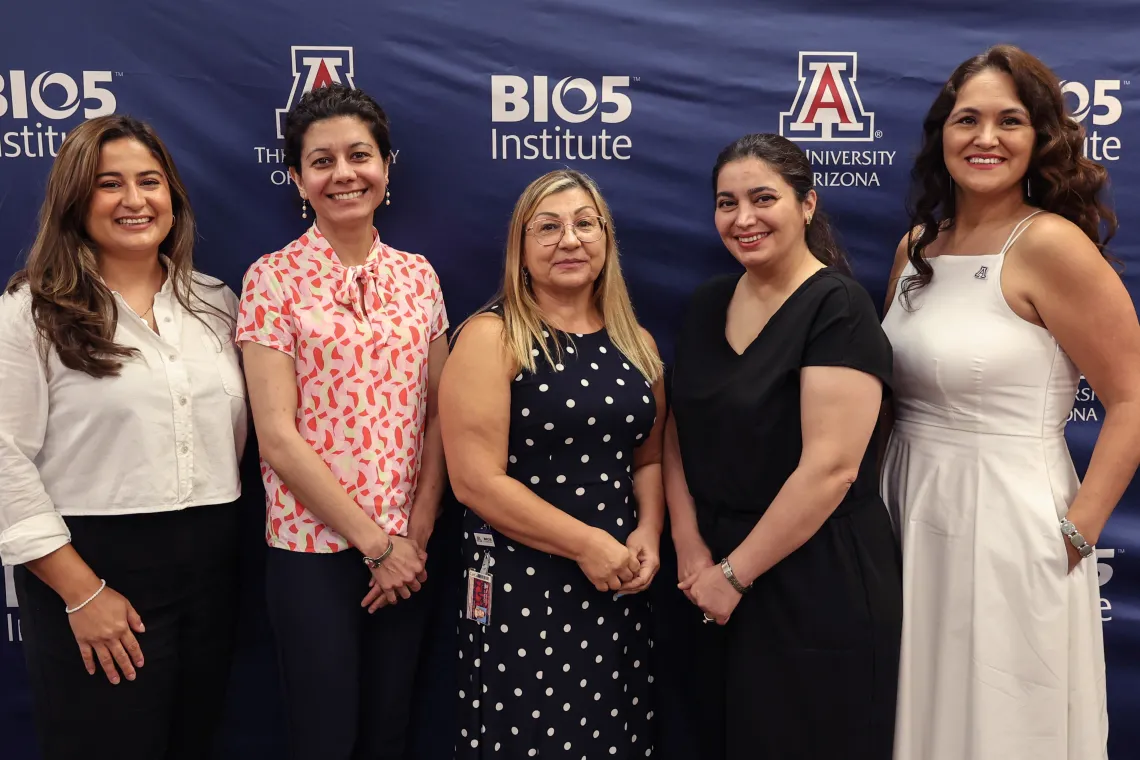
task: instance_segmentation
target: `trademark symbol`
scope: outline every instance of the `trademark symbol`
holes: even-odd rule
[[[1124,80],[1122,83],[1123,86],[1130,86],[1131,83],[1130,80]]]
[[[883,132],[880,130],[876,130],[875,134],[875,138],[878,139],[883,137]]]
[[[635,76],[631,78],[633,82],[639,82],[641,81],[641,77],[639,76]]]
[[[121,71],[116,71],[115,73],[114,71],[114,76],[118,77],[122,77],[123,76],[123,72]]]

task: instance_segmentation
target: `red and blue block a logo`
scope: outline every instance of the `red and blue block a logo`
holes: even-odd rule
[[[353,47],[291,46],[293,82],[288,101],[284,108],[276,109],[277,121],[277,137],[282,140],[285,116],[304,94],[333,83],[338,83],[354,87]]]
[[[801,52],[799,56],[799,87],[791,109],[780,114],[780,134],[789,139],[800,141],[871,141],[875,137],[874,114],[864,109],[856,86],[857,74],[857,52]]]

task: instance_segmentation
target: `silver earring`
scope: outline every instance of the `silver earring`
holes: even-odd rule
[[[530,282],[530,278],[529,271],[524,268],[522,272],[524,284],[525,287],[529,287]]]
[[[390,189],[386,187],[385,198],[385,205],[389,205],[391,204],[390,195]]]
[[[307,199],[303,198],[302,201],[302,219],[307,219]]]
[[[1027,174],[1026,183],[1026,195],[1027,199],[1032,197],[1031,192],[1031,179]]]

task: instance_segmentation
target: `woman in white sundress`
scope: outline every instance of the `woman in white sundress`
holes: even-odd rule
[[[1095,760],[1108,757],[1105,669],[1093,546],[1140,462],[1140,327],[1131,301],[1103,246],[1116,228],[1114,214],[1098,197],[1107,180],[1105,169],[1081,156],[1083,130],[1067,116],[1056,76],[1038,59],[1012,46],[998,46],[960,65],[936,99],[924,122],[924,142],[915,166],[914,228],[899,244],[889,286],[884,328],[894,347],[894,427],[883,465],[883,495],[901,536],[904,566],[904,619],[895,748],[895,760]],[[1083,485],[1079,483],[1063,435],[1081,371],[1104,402],[1106,415]]]

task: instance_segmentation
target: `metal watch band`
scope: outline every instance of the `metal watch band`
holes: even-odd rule
[[[1074,523],[1066,518],[1060,522],[1060,528],[1062,533],[1079,553],[1082,559],[1089,557],[1094,553],[1094,549],[1077,529]]]
[[[728,558],[724,558],[719,564],[724,575],[736,591],[743,595],[750,587],[743,586],[736,577]]]
[[[389,536],[389,543],[387,547],[381,555],[375,558],[363,556],[363,562],[371,569],[376,569],[391,554],[394,548],[394,540]]]

